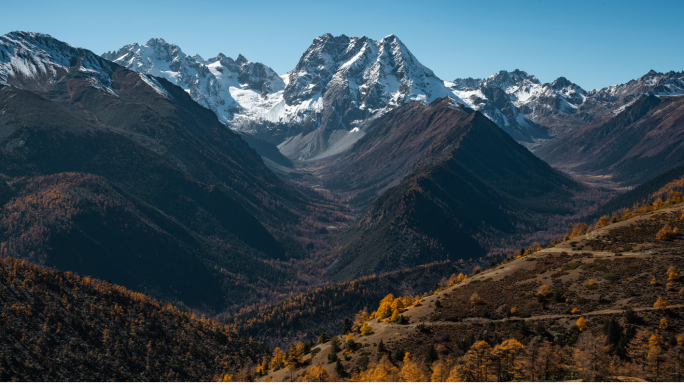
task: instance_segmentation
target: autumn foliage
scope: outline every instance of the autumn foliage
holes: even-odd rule
[[[67,272],[61,272],[11,258],[0,258],[0,296],[3,309],[0,318],[0,381],[41,381],[48,379],[56,381],[178,381],[221,379],[257,362],[267,353],[265,349],[240,337],[224,324],[179,309],[171,305],[128,290],[120,286]]]

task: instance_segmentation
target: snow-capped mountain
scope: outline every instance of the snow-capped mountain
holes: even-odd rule
[[[619,112],[623,110],[625,106],[632,104],[636,100],[650,95],[659,96],[675,96],[684,94],[684,72],[677,72],[671,71],[667,73],[660,73],[652,70],[643,76],[637,79],[624,84],[611,86],[598,90],[590,91],[587,96],[587,109],[594,108],[599,116],[609,112]]]
[[[283,90],[285,82],[270,68],[260,63],[251,62],[241,55],[235,60],[220,53],[215,57],[205,60],[200,55],[188,56],[176,44],[170,44],[161,39],[151,39],[145,44],[141,45],[137,43],[125,46],[117,51],[104,53],[102,57],[135,71],[164,78],[186,90],[194,100],[213,111],[225,125],[232,121],[235,114],[265,103],[264,99],[268,99],[268,95]]]
[[[286,154],[297,154],[303,158],[333,154],[347,148],[363,135],[363,130],[372,119],[410,101],[430,102],[440,97],[451,96],[458,102],[463,103],[445,87],[443,81],[420,62],[396,36],[390,35],[378,41],[365,37],[334,36],[327,34],[315,39],[303,55],[294,70],[288,73],[286,87],[281,95],[275,95],[282,100],[270,110],[258,118],[266,125],[260,127],[252,122],[245,124],[237,118],[233,128],[249,130],[277,142],[282,142],[281,149]]]
[[[534,76],[519,70],[510,72],[502,71],[485,79],[457,79],[447,85],[464,100],[484,113],[503,128],[509,125],[515,127],[522,114],[540,126],[549,127],[551,136],[563,135],[567,131],[588,123],[610,112],[618,112],[638,99],[650,95],[667,96],[684,94],[684,73],[671,72],[664,74],[652,71],[640,78],[621,85],[612,86],[597,90],[587,91],[564,77],[560,77],[551,83],[542,83]]]
[[[522,71],[517,70],[513,72],[502,71],[485,79],[456,79],[452,82],[444,82],[454,94],[458,96],[473,108],[483,113],[518,141],[530,145],[537,141],[550,138],[547,134],[548,128],[533,121],[520,110],[520,105],[517,101],[524,98],[540,84],[537,78]]]
[[[390,35],[379,41],[365,37],[355,38],[327,34],[315,39],[301,58],[295,69],[279,77],[270,68],[259,63],[251,63],[241,56],[235,61],[222,55],[205,61],[197,55],[191,57],[186,55],[176,46],[159,39],[151,39],[146,45],[132,44],[114,52],[105,53],[103,57],[131,69],[152,75],[164,77],[187,90],[196,101],[216,112],[222,121],[235,130],[246,132],[280,145],[283,152],[292,157],[306,158],[338,152],[348,147],[363,135],[363,129],[371,119],[410,101],[430,102],[440,97],[449,96],[462,103],[431,70],[422,65],[396,36]]]
[[[0,36],[0,83],[30,90],[40,90],[64,76],[74,67],[78,68],[79,75],[90,80],[92,86],[112,94],[111,85],[112,64],[88,50],[77,48],[55,39],[48,35],[21,31],[16,31]]]

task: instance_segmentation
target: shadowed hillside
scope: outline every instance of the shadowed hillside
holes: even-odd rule
[[[329,269],[330,277],[339,280],[350,279],[373,273],[409,267],[438,260],[478,259],[498,245],[496,239],[504,239],[507,235],[529,233],[548,226],[548,218],[573,212],[572,200],[574,193],[583,189],[580,185],[552,168],[537,158],[479,112],[465,112],[446,102],[421,108],[433,109],[426,119],[442,114],[455,115],[454,119],[438,118],[447,127],[441,135],[442,139],[424,150],[420,159],[423,166],[403,179],[398,186],[388,189],[377,199],[359,222],[336,238],[343,248],[338,261]],[[413,115],[416,106],[410,105],[398,109],[387,115]]]
[[[3,382],[16,381],[208,381],[220,379],[258,361],[266,353],[263,348],[242,338],[220,323],[183,312],[170,305],[110,283],[49,269],[12,258],[0,258],[0,293],[3,309],[0,321],[0,378]]]

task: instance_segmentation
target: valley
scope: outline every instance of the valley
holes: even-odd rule
[[[684,72],[650,72],[626,83],[588,91],[562,76],[547,84],[523,70],[500,71],[486,78],[444,81],[422,63],[395,34],[379,39],[327,34],[314,38],[291,71],[282,74],[242,55],[191,56],[159,37],[98,55],[41,33],[17,31],[0,36],[0,337],[0,376],[1,380],[238,381],[600,380],[639,379],[679,381],[684,365],[681,273],[684,176]],[[657,347],[664,369],[635,354]],[[592,345],[601,369],[577,351]],[[530,356],[543,351],[547,368]]]

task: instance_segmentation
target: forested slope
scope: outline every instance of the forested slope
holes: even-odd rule
[[[266,352],[263,348],[240,337],[223,324],[184,312],[170,305],[110,283],[42,267],[12,258],[0,258],[0,295],[2,310],[0,321],[0,381],[208,381],[220,379],[258,361]]]

